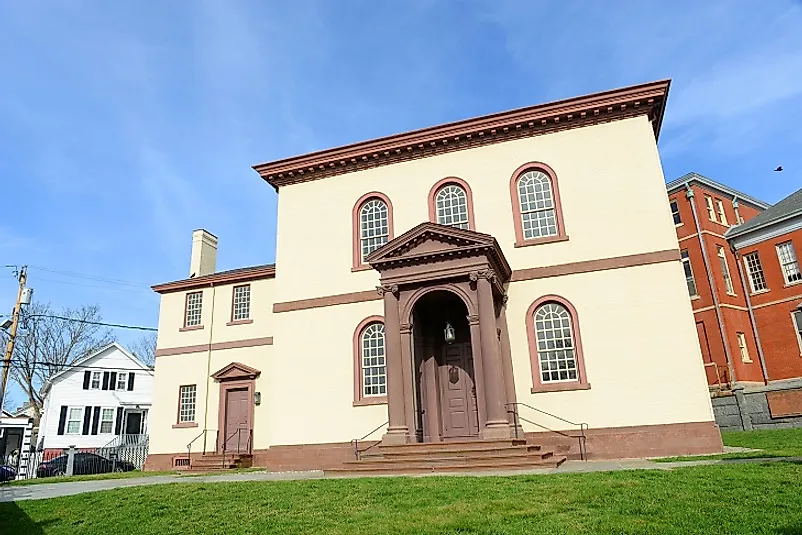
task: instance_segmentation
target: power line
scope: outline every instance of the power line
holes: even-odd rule
[[[122,288],[110,286],[101,286],[84,284],[77,282],[60,280],[45,278],[38,275],[35,280],[39,281],[43,281],[82,287],[115,291],[119,291],[133,293],[145,293],[155,295],[152,291],[142,289],[126,288]]]
[[[42,317],[56,319],[64,321],[74,322],[92,325],[104,326],[108,327],[147,331],[152,332],[157,332],[159,329],[151,327],[135,326],[120,324],[116,324],[71,318],[55,315],[33,314],[23,316],[25,319],[30,318]]]
[[[149,288],[149,285],[141,282],[128,281],[126,280],[109,278],[68,271],[55,270],[43,267],[32,265],[28,267],[34,269],[52,273],[76,277],[96,281],[124,285]]]

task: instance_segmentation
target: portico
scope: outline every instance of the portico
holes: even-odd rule
[[[491,235],[430,223],[422,223],[368,255],[367,262],[381,274],[381,285],[377,288],[384,302],[389,427],[382,440],[383,445],[478,439],[507,439],[516,435],[507,407],[516,400],[505,312],[505,284],[509,281],[511,269],[495,239]]]

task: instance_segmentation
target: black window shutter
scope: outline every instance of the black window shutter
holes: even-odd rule
[[[61,406],[57,434],[62,435],[64,434],[67,416],[67,412],[68,408],[67,406]]]
[[[91,433],[93,435],[98,435],[98,427],[100,415],[101,407],[94,407],[94,412],[92,420]]]
[[[102,390],[108,390],[109,388],[109,372],[103,372],[102,385]]]
[[[128,391],[132,391],[134,387],[134,379],[135,375],[133,372],[129,372],[128,379]]]
[[[90,382],[91,372],[87,370],[87,371],[84,372],[83,384],[83,388],[84,390],[88,390],[90,385]]]
[[[111,371],[110,376],[109,390],[116,390],[117,376],[117,372],[112,372]]]
[[[92,406],[86,406],[84,410],[83,426],[82,433],[84,435],[88,435],[90,431],[90,427],[92,410]]]
[[[122,428],[123,412],[123,408],[118,406],[116,416],[115,434],[120,435],[121,433]]]

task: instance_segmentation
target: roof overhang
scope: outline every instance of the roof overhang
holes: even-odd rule
[[[321,179],[327,177],[479,146],[550,133],[557,131],[645,115],[650,119],[656,140],[659,135],[671,80],[663,80],[489,115],[376,139],[252,166],[260,176],[277,190],[282,186]]]
[[[206,275],[199,277],[186,279],[155,285],[151,287],[155,292],[162,294],[179,291],[197,289],[227,284],[233,284],[247,282],[255,280],[275,277],[275,265],[265,265],[239,269]]]
[[[740,203],[745,203],[762,210],[769,208],[772,205],[747,194],[694,172],[690,172],[666,184],[668,194],[673,193],[680,189],[684,189],[687,184],[697,184],[731,197],[733,201],[736,200]]]

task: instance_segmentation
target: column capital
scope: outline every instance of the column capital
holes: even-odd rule
[[[491,282],[495,279],[495,273],[491,270],[480,270],[478,271],[474,271],[469,274],[470,281],[475,282],[480,279],[485,279]]]
[[[469,325],[478,325],[480,316],[477,314],[472,314],[467,316],[468,321]]]
[[[504,293],[502,296],[501,301],[502,305],[505,307],[509,299],[509,295],[508,293]]]
[[[400,332],[402,335],[405,334],[409,334],[412,330],[412,324],[408,323],[401,323],[400,326]]]
[[[390,293],[394,295],[398,293],[399,289],[397,284],[386,284],[375,287],[379,295],[384,296],[385,293]]]

